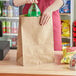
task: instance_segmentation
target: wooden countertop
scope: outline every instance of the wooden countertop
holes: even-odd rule
[[[25,66],[21,66],[17,65],[16,60],[16,56],[17,50],[10,50],[8,54],[3,61],[0,61],[0,75],[2,73],[15,74],[34,74],[47,75],[73,75],[71,76],[76,75],[76,71],[73,71],[69,69],[69,65],[58,65],[54,63],[49,64],[37,65],[27,65],[24,67]]]

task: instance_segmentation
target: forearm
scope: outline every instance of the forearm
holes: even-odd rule
[[[16,6],[20,6],[25,4],[26,2],[26,0],[13,0],[14,5]]]
[[[52,12],[57,10],[63,5],[63,1],[61,0],[55,0],[55,1],[52,5],[47,8],[48,10]]]

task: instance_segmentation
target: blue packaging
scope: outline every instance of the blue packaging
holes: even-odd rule
[[[64,4],[62,7],[61,9],[60,7],[60,11],[59,9],[60,13],[70,13],[70,11],[71,1],[69,0],[63,0]]]

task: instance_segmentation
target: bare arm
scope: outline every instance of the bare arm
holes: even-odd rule
[[[13,0],[14,5],[16,6],[20,6],[25,4],[26,2],[26,0]]]
[[[38,3],[38,1],[36,0],[13,0],[13,2],[15,6],[19,6],[23,5],[27,3]]]
[[[55,2],[51,5],[44,11],[42,16],[41,19],[40,24],[43,25],[47,24],[47,23],[49,20],[51,16],[52,12],[57,10],[63,5],[63,1],[61,0],[55,0]]]
[[[52,12],[57,10],[63,5],[63,1],[61,0],[55,0],[55,1],[52,5],[47,8],[47,10],[52,11]]]

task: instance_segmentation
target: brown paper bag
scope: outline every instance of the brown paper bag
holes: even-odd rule
[[[41,17],[27,17],[21,16],[20,19],[19,31],[18,35],[19,33],[18,38],[18,47],[17,58],[17,62],[22,65],[29,64],[36,64],[49,63],[53,62],[53,54],[54,50],[53,37],[53,29],[52,20],[52,16],[49,21],[46,25],[42,26],[39,24],[40,18]]]

